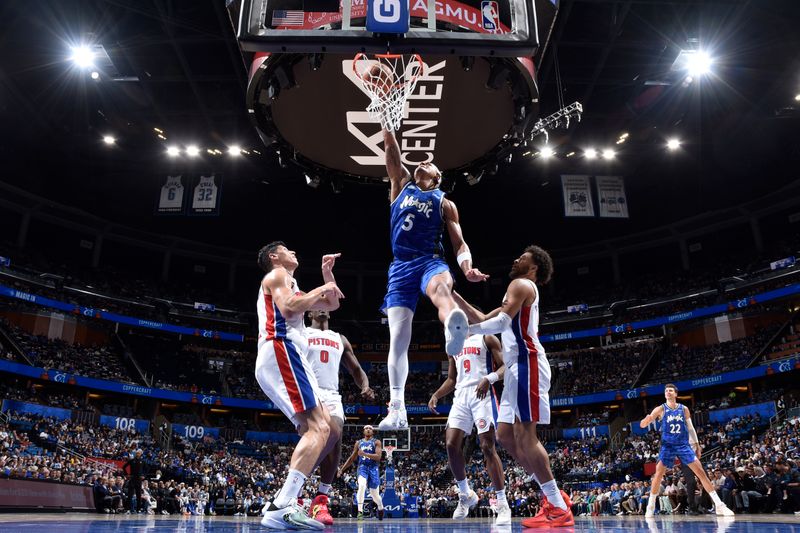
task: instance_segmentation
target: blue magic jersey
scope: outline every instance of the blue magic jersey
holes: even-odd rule
[[[376,452],[376,448],[375,439],[365,440],[367,439],[363,439],[359,441],[359,448],[362,452],[373,454]],[[359,470],[361,467],[372,468],[378,466],[378,462],[363,456],[358,456],[358,462]]]
[[[666,402],[663,406],[664,412],[662,419],[661,431],[662,435],[661,439],[662,445],[687,445],[688,447],[689,442],[684,410],[684,406],[677,403],[676,409],[671,409]]]
[[[393,255],[398,259],[405,261],[410,260],[421,255],[443,255],[442,240],[444,221],[442,209],[445,194],[439,189],[424,191],[419,189],[412,180],[401,191],[391,206],[391,240]]]

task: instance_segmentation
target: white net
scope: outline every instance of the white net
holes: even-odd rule
[[[367,108],[371,118],[380,122],[382,127],[390,131],[396,131],[400,128],[405,111],[405,105],[409,96],[413,91],[419,78],[424,74],[424,63],[418,54],[403,55],[393,54],[378,54],[371,59],[361,52],[354,57],[353,68],[356,75],[361,81],[364,88],[372,100]]]

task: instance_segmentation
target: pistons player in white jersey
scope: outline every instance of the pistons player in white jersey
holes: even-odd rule
[[[495,449],[495,429],[498,413],[498,405],[493,384],[504,377],[505,369],[502,360],[502,350],[499,340],[491,335],[471,335],[465,342],[461,352],[449,358],[448,376],[437,391],[433,393],[428,404],[430,410],[435,413],[437,404],[440,399],[455,390],[453,402],[448,418],[446,433],[446,446],[450,467],[458,487],[459,502],[453,515],[454,520],[466,518],[471,508],[479,502],[478,496],[470,487],[466,474],[463,446],[465,437],[471,434],[473,426],[477,427],[479,441],[485,460],[486,468],[495,490],[498,502],[497,525],[511,524],[511,512],[506,499],[502,463]]]
[[[303,508],[298,506],[296,499],[307,478],[325,455],[332,449],[339,437],[331,428],[330,415],[319,399],[319,389],[316,378],[306,358],[308,344],[305,336],[304,313],[312,309],[336,310],[343,295],[336,285],[332,270],[338,254],[325,255],[322,259],[322,275],[326,284],[307,293],[299,290],[294,274],[299,265],[295,254],[279,240],[264,246],[258,253],[258,264],[266,273],[259,290],[257,306],[259,322],[258,353],[255,370],[256,380],[269,399],[294,423],[301,438],[293,451],[287,476],[283,486],[272,502],[264,507],[262,523],[266,528],[323,529],[323,524],[307,516]]]
[[[552,278],[553,264],[550,255],[539,246],[529,246],[513,263],[509,276],[512,278],[500,307],[487,314],[480,312],[456,294],[455,299],[471,321],[470,334],[501,334],[503,350],[503,361],[506,367],[504,386],[498,419],[498,440],[524,469],[537,480],[545,496],[544,503],[536,516],[522,521],[522,526],[528,528],[568,526],[574,525],[571,503],[564,492],[559,490],[551,470],[547,452],[539,440],[536,431],[536,424],[550,424],[549,392],[551,372],[547,357],[538,337],[539,305],[540,299],[537,284],[544,285]]]
[[[351,344],[345,336],[329,329],[329,312],[320,310],[310,312],[311,326],[305,330],[308,346],[306,357],[313,371],[319,387],[318,398],[327,408],[330,414],[332,431],[339,435],[334,447],[320,462],[320,481],[318,492],[311,505],[311,516],[325,525],[333,525],[333,519],[328,510],[328,495],[331,489],[331,485],[336,477],[341,456],[341,438],[345,417],[341,396],[339,392],[339,370],[341,362],[352,377],[360,392],[361,397],[370,402],[376,399],[375,393],[370,387],[368,377],[357,360]]]

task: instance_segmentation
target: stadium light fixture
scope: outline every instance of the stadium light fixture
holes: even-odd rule
[[[109,135],[105,135],[104,137],[103,135],[103,142],[107,145],[112,145],[114,144],[116,140],[114,136]]]
[[[670,151],[674,151],[676,150],[680,147],[681,143],[679,139],[675,138],[672,138],[667,141],[667,147]]]
[[[555,155],[555,151],[550,147],[548,146],[544,146],[546,147],[542,148],[540,153],[542,158],[547,159],[551,158]]]
[[[614,158],[616,154],[614,150],[609,148],[610,149],[604,149],[602,153],[602,157],[606,160],[610,160]]]
[[[584,151],[584,155],[586,159],[590,159],[591,160],[596,158],[598,154],[597,150],[593,148],[589,148]]]
[[[707,74],[711,71],[711,67],[714,62],[708,53],[699,49],[698,51],[688,54],[686,64],[689,75],[693,77],[701,76]]]
[[[794,96],[795,101],[796,101],[800,102],[800,94],[798,94]]]
[[[195,157],[199,155],[200,151],[199,147],[196,145],[190,145],[186,147],[186,152],[187,156],[191,157]]]
[[[92,66],[94,62],[94,54],[90,47],[83,45],[80,46],[72,47],[70,59],[75,63],[75,65],[81,68],[87,68]]]
[[[242,150],[240,146],[236,145],[233,145],[228,148],[228,154],[234,157],[241,155]]]
[[[100,76],[99,72],[97,71],[92,71],[90,75],[91,79],[94,80],[99,80]]]
[[[169,146],[167,149],[167,154],[172,157],[177,157],[180,153],[180,149],[176,146]]]

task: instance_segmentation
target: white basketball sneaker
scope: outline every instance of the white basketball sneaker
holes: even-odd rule
[[[715,514],[718,516],[723,516],[730,517],[735,516],[735,513],[724,503],[715,504]]]
[[[462,351],[464,343],[467,339],[469,326],[466,314],[461,309],[453,309],[446,318],[444,324],[446,346],[445,344],[446,353],[451,356],[456,356]]]
[[[452,518],[455,519],[462,519],[467,517],[470,509],[478,503],[479,499],[476,493],[471,489],[467,494],[459,494],[459,501]]]
[[[403,403],[398,401],[394,401],[389,403],[389,408],[387,416],[378,424],[378,431],[391,431],[404,429],[408,428],[407,415],[405,407]]]
[[[495,522],[495,525],[504,525],[511,524],[511,511],[509,506],[507,502],[502,503],[497,503],[497,514]]]
[[[325,526],[320,522],[309,517],[304,509],[298,505],[295,498],[285,508],[277,508],[271,503],[266,504],[266,511],[262,513],[263,517],[261,521],[261,525],[267,528],[284,530],[289,529],[323,530]]]

